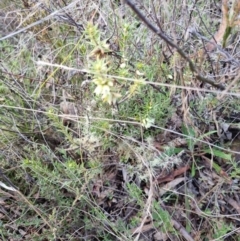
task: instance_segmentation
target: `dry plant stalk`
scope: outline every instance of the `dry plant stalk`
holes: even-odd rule
[[[221,6],[222,12],[222,19],[218,30],[210,41],[210,42],[206,44],[206,50],[210,52],[216,49],[216,44],[217,44],[221,43],[224,39],[226,37],[230,34],[229,33],[228,31],[231,31],[231,28],[238,25],[240,26],[240,19],[238,19],[238,15],[240,14],[240,2],[239,0],[235,0],[232,7],[233,14],[231,16],[228,5],[229,0],[222,0],[222,8]]]

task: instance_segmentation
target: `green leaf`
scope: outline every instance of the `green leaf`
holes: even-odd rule
[[[188,147],[191,152],[193,151],[195,142],[194,140],[195,136],[195,132],[193,128],[189,126],[187,126],[183,124],[182,126],[182,130],[183,134],[187,135],[190,138],[187,138]]]
[[[162,230],[164,233],[167,232],[173,232],[174,230],[173,225],[172,227],[171,217],[169,213],[167,211],[163,210],[159,203],[156,201],[154,201],[153,204],[153,208],[152,213],[154,221],[155,226],[158,227],[158,226],[163,224]]]
[[[204,152],[210,154],[212,154],[214,156],[227,160],[231,161],[232,160],[232,156],[233,155],[229,154],[226,153],[221,150],[214,148],[207,148],[209,149],[204,149]]]
[[[192,164],[191,173],[191,177],[195,177],[196,172],[196,168],[194,162]]]

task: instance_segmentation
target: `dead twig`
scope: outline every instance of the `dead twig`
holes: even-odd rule
[[[184,238],[188,241],[194,241],[194,240],[186,230],[183,226],[176,221],[172,219],[171,221],[173,225],[173,227],[181,233]]]
[[[169,45],[174,48],[176,49],[180,56],[181,56],[188,62],[190,69],[194,74],[195,72],[195,77],[199,80],[204,83],[207,83],[213,86],[222,90],[226,89],[225,88],[223,85],[215,83],[214,81],[201,75],[198,71],[197,68],[192,61],[182,49],[173,42],[161,31],[157,28],[151,23],[148,20],[136,6],[137,5],[130,0],[125,0],[126,3],[137,15],[145,24],[146,26],[162,39]]]

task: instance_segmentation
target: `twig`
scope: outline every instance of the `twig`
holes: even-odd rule
[[[172,219],[171,221],[173,225],[173,227],[181,233],[184,238],[188,241],[194,241],[194,240],[187,231],[184,227],[175,220]]]
[[[53,12],[45,17],[37,21],[32,23],[25,27],[20,29],[5,36],[1,38],[0,37],[0,41],[10,38],[25,31],[42,23],[49,20],[50,19],[54,16],[55,16],[60,13],[67,9],[68,9],[74,6],[78,1],[79,0],[77,0],[71,3],[67,6],[59,10],[57,10]]]
[[[195,73],[197,79],[204,83],[207,83],[222,90],[226,89],[225,88],[223,85],[215,83],[214,81],[201,75],[198,71],[195,65],[194,64],[184,51],[173,42],[163,33],[151,23],[147,20],[147,19],[138,8],[137,8],[135,3],[134,3],[130,0],[125,0],[126,3],[137,15],[146,25],[146,26],[161,38],[168,44],[172,47],[176,49],[177,51],[188,63],[191,71]]]

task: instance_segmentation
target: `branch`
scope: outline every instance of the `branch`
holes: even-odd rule
[[[195,65],[194,64],[184,51],[180,48],[173,42],[163,33],[151,23],[147,20],[147,19],[138,8],[137,8],[135,3],[134,3],[130,0],[125,0],[125,2],[137,15],[145,24],[145,25],[162,39],[168,44],[172,47],[176,49],[177,51],[188,63],[191,71],[196,74],[196,78],[202,82],[207,83],[222,90],[226,89],[225,88],[223,85],[215,83],[214,81],[201,75],[198,71]]]

